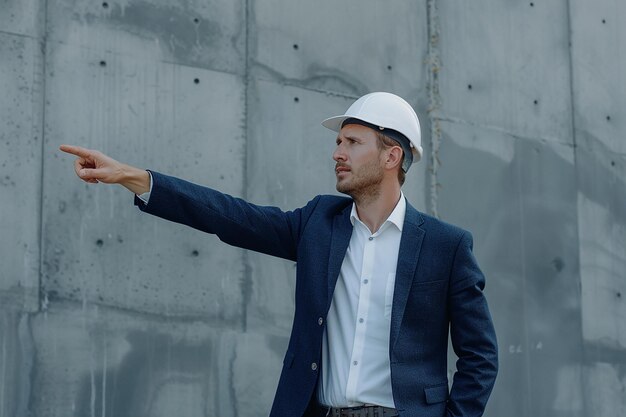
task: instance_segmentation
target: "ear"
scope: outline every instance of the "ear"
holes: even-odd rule
[[[400,146],[393,146],[387,150],[387,157],[385,163],[385,168],[391,170],[396,168],[396,167],[401,165],[403,157],[403,152]]]

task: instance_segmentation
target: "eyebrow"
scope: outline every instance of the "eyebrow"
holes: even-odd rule
[[[353,140],[355,141],[362,142],[362,139],[358,137],[350,135],[345,135],[344,138],[347,139]],[[336,141],[342,140],[340,139],[342,138],[338,135],[336,139]]]

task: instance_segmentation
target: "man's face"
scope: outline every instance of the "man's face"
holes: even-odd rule
[[[367,127],[355,124],[348,124],[341,129],[337,138],[337,147],[333,154],[336,165],[335,171],[337,180],[336,187],[337,191],[355,197],[359,196],[374,195],[378,192],[383,179],[384,171],[382,157],[382,152],[377,143],[378,139],[374,131]]]

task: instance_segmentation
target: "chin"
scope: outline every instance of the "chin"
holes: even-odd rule
[[[341,193],[344,194],[351,196],[352,196],[352,189],[346,184],[340,184],[339,181],[336,185],[336,190]]]

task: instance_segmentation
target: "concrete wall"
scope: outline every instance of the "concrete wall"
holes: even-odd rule
[[[269,412],[293,315],[294,264],[225,246],[214,237],[141,214],[122,187],[84,185],[73,174],[71,159],[56,150],[64,142],[98,149],[128,163],[183,177],[261,203],[289,209],[305,204],[314,194],[334,192],[331,155],[334,136],[318,124],[324,118],[344,111],[355,98],[370,91],[387,90],[401,95],[414,105],[423,123],[425,158],[410,171],[404,191],[415,207],[471,230],[475,238],[475,253],[487,277],[487,292],[500,342],[501,370],[486,416],[611,417],[626,415],[626,89],[622,79],[626,69],[626,5],[618,0],[531,2],[416,0],[375,1],[199,0],[113,0],[90,2],[75,0],[3,0],[0,9],[0,416],[260,416]],[[449,373],[454,373],[454,354],[450,354]]]

